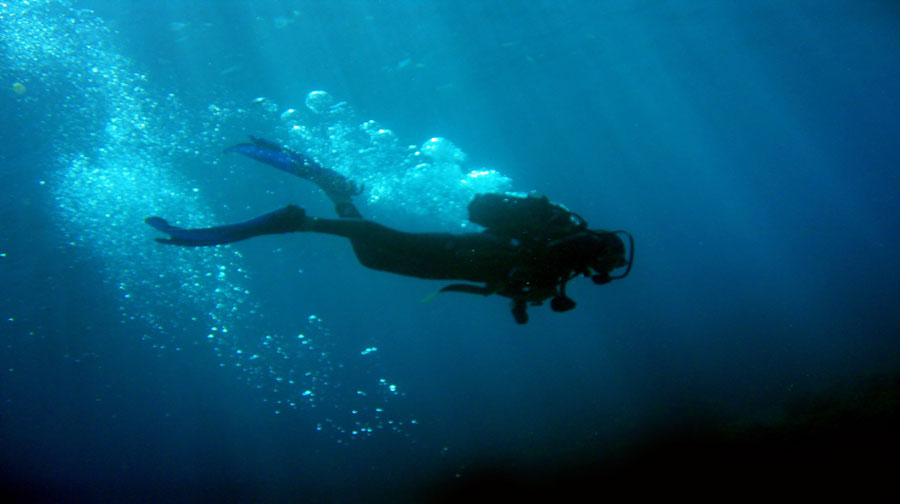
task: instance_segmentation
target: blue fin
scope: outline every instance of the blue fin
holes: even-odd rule
[[[291,151],[274,142],[256,137],[250,136],[252,143],[244,143],[227,148],[224,152],[235,152],[264,163],[286,172],[310,181],[318,185],[332,200],[341,201],[361,193],[363,188],[335,171],[324,167],[309,156]]]
[[[156,238],[157,242],[173,245],[188,246],[209,246],[230,243],[265,234],[273,234],[302,231],[306,221],[305,212],[301,208],[291,205],[240,223],[206,228],[186,229],[170,225],[166,220],[155,216],[146,218],[145,222],[152,227],[168,235],[168,238]]]
[[[262,147],[257,144],[239,144],[228,148],[223,152],[235,152],[246,156],[292,174],[299,175],[296,166],[297,160],[288,154],[281,151]]]

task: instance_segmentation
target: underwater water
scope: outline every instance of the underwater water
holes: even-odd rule
[[[745,2],[693,1],[198,1],[0,0],[0,163],[4,189],[0,204],[0,336],[0,432],[3,492],[27,502],[407,502],[482,476],[483,467],[501,468],[509,478],[594,460],[687,425],[780,425],[795,402],[900,368],[900,192],[900,8],[891,2],[749,0]],[[190,249],[160,246],[143,218],[157,214],[187,228],[240,221],[293,202],[315,216],[334,216],[330,203],[314,185],[223,150],[250,135],[277,140],[366,185],[357,205],[366,217],[406,230],[473,231],[465,207],[477,192],[537,192],[572,209],[597,228],[629,230],[636,238],[635,265],[628,278],[597,287],[585,278],[568,285],[578,308],[562,314],[534,306],[528,325],[515,325],[506,298],[448,293],[420,302],[447,283],[389,275],[360,266],[345,239],[309,234],[267,236],[227,246]]]

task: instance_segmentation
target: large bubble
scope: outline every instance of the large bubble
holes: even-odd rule
[[[326,113],[335,102],[332,96],[328,93],[324,91],[312,91],[307,96],[305,103],[308,109],[315,113],[319,114]]]
[[[436,163],[463,163],[467,156],[455,145],[451,141],[441,137],[436,137],[428,140],[421,146],[421,152]]]

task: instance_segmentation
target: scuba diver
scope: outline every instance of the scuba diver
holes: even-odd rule
[[[308,156],[294,152],[276,143],[251,136],[251,141],[228,148],[224,152],[235,152],[311,181],[324,191],[335,207],[339,219],[310,217],[299,207],[292,204],[241,223],[198,229],[185,229],[173,226],[160,217],[149,217],[144,222],[169,236],[155,239],[160,243],[184,246],[209,246],[230,243],[261,235],[297,232],[317,232],[348,238],[359,261],[364,267],[417,278],[466,281],[445,286],[437,292],[459,292],[485,295],[495,294],[512,299],[512,313],[517,324],[528,322],[527,305],[540,305],[549,298],[552,311],[563,312],[573,309],[576,303],[566,295],[566,283],[579,275],[591,278],[597,285],[625,277],[632,267],[634,246],[632,236],[624,231],[590,230],[583,218],[544,197],[501,194],[477,194],[468,206],[469,220],[484,227],[485,231],[460,234],[448,233],[415,233],[399,231],[363,218],[352,202],[352,197],[360,194],[363,188],[340,174],[322,166]],[[628,258],[622,236],[629,240]],[[623,272],[613,275],[614,271],[623,268]]]

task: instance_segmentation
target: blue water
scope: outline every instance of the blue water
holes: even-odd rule
[[[896,252],[900,243],[900,10],[893,2],[819,1],[533,1],[429,2],[197,1],[138,2],[15,0],[0,3],[0,156],[4,195],[0,200],[0,335],[0,435],[4,489],[27,500],[140,502],[407,502],[427,489],[470,479],[477,467],[498,465],[513,474],[594,458],[691,422],[778,425],[792,402],[874,374],[900,372],[900,264]],[[636,263],[629,278],[600,287],[581,279],[568,288],[578,307],[564,315],[533,307],[528,325],[514,324],[506,300],[450,293],[419,303],[444,283],[399,277],[362,268],[343,239],[312,235],[266,237],[208,250],[160,247],[142,218],[158,214],[187,227],[242,220],[292,202],[314,215],[333,216],[329,202],[311,184],[223,151],[249,134],[282,142],[367,185],[359,206],[364,215],[403,229],[466,231],[465,205],[476,192],[504,190],[544,193],[604,229],[628,229],[637,239]]]

